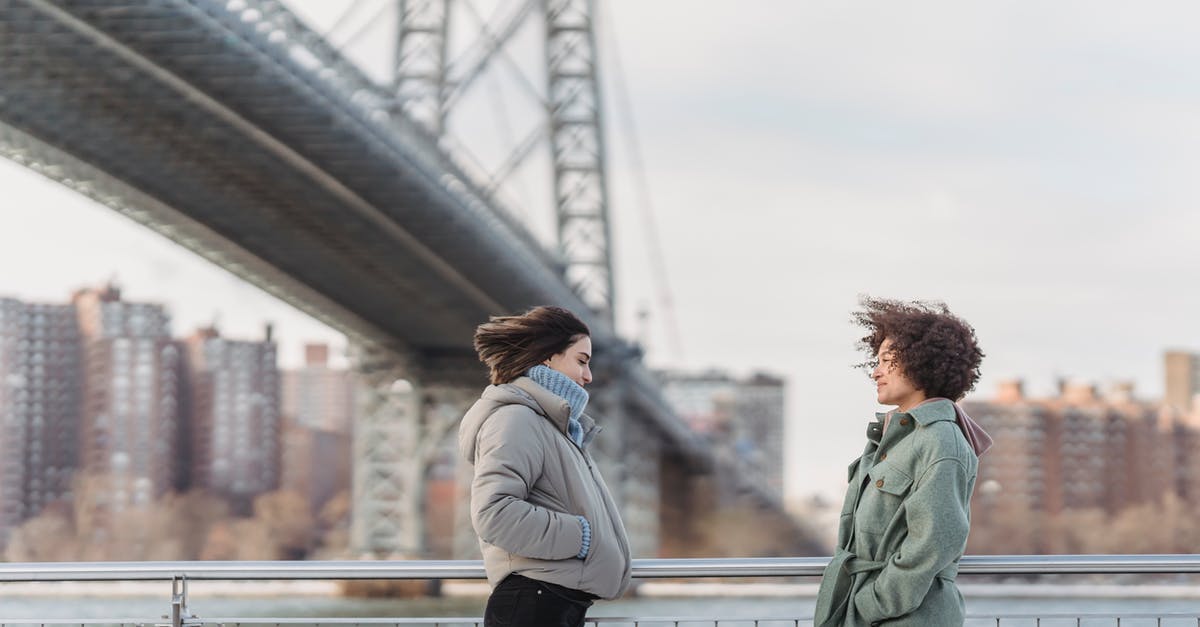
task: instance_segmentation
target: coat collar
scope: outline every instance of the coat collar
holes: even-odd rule
[[[510,383],[530,396],[540,408],[542,414],[552,421],[561,432],[567,432],[567,425],[570,414],[570,407],[566,400],[556,395],[526,376],[522,376]]]
[[[568,402],[545,388],[528,377],[523,376],[511,382],[511,384],[532,398],[540,410],[540,413],[552,422],[558,430],[564,433],[568,433],[568,422],[571,410]],[[578,417],[586,438],[596,425],[594,419],[585,414]]]
[[[911,416],[915,421],[923,426],[940,421],[955,421],[957,417],[953,402],[944,398],[936,398],[922,402],[907,412],[894,412],[893,417],[906,414]],[[876,413],[877,418],[882,422],[887,413]]]

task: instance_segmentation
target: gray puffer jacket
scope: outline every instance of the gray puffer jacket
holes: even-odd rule
[[[620,596],[630,584],[630,550],[625,530],[611,495],[586,447],[598,429],[588,415],[580,418],[585,434],[582,448],[567,436],[569,409],[566,401],[524,376],[511,383],[489,386],[464,417],[459,432],[459,450],[475,468],[471,491],[471,518],[481,546],[489,583],[493,588],[512,572],[610,599]],[[590,551],[583,560],[576,557],[581,550],[583,531],[579,514],[588,520],[591,531]]]

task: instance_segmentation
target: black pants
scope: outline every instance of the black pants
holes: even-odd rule
[[[592,605],[593,595],[554,584],[533,580],[517,574],[512,574],[505,578],[493,591],[488,600],[484,615],[484,627],[583,627],[587,609]]]

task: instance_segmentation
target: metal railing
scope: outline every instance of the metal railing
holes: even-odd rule
[[[106,624],[185,627],[232,627],[270,625],[483,625],[479,617],[389,617],[385,618],[307,617],[201,618],[188,608],[188,581],[411,580],[477,580],[486,578],[481,561],[317,561],[313,562],[105,562],[83,563],[0,563],[0,584],[20,582],[104,582],[161,581],[171,583],[170,611],[160,617],[124,618],[4,619],[0,608],[0,627],[24,624],[51,625],[95,625]],[[1200,555],[1071,555],[1067,556],[965,556],[960,563],[960,575],[1063,575],[1200,574]],[[681,579],[811,578],[820,576],[829,558],[706,559],[634,559],[633,575],[636,580]],[[969,616],[967,625],[1157,625],[1200,625],[1200,589],[1195,611],[1154,613],[1085,612],[1064,614],[990,613]],[[810,616],[703,616],[590,617],[587,622],[598,627],[668,625],[767,626],[812,624]]]

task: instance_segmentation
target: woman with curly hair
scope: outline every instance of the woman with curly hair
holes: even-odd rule
[[[880,414],[868,425],[866,450],[848,468],[849,485],[839,523],[838,548],[825,571],[818,596],[814,624],[820,627],[881,625],[934,627],[963,625],[965,607],[954,580],[969,532],[969,503],[977,476],[978,458],[991,444],[991,439],[956,403],[977,383],[982,355],[972,326],[950,313],[945,304],[862,298],[862,309],[853,314],[854,321],[868,331],[858,345],[869,357],[862,367],[870,368],[879,404],[896,408]]]
[[[486,573],[493,589],[485,609],[484,626],[582,627],[587,609],[595,599],[619,597],[629,585],[631,573],[630,549],[623,523],[587,446],[600,429],[584,411],[589,398],[585,386],[591,382],[592,346],[588,327],[568,310],[555,307],[537,307],[521,315],[494,317],[476,329],[474,344],[480,359],[490,370],[491,383],[464,417],[459,430],[459,451],[474,467],[470,507],[472,524],[479,537]]]

